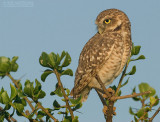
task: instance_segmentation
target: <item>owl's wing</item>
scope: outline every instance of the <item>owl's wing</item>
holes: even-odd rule
[[[108,59],[113,50],[115,41],[115,35],[107,35],[104,37],[97,33],[97,34],[90,39],[86,44],[83,49],[80,55],[78,68],[77,69],[75,76],[75,84],[73,90],[73,96],[80,94],[85,87],[90,83],[92,78],[95,76],[98,71]]]

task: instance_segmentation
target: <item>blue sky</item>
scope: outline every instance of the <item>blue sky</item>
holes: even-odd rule
[[[50,52],[61,53],[63,50],[68,51],[72,58],[72,62],[70,66],[74,73],[77,67],[79,55],[86,42],[97,32],[95,22],[97,15],[102,11],[106,9],[115,8],[122,10],[127,14],[131,22],[132,32],[132,39],[135,45],[142,45],[141,54],[146,55],[146,60],[142,61],[138,61],[130,64],[129,69],[135,64],[137,67],[137,71],[135,75],[130,77],[129,84],[122,89],[122,95],[130,94],[135,86],[142,82],[146,82],[148,83],[157,90],[157,94],[160,96],[159,86],[160,87],[159,73],[160,65],[159,66],[160,58],[159,54],[160,52],[160,47],[159,49],[160,41],[159,37],[160,35],[160,1],[158,0],[86,0],[17,0],[0,0],[0,56],[6,56],[8,57],[19,56],[18,62],[19,66],[19,69],[17,73],[12,73],[13,77],[17,79],[22,77],[22,85],[27,78],[32,81],[36,78],[40,81],[40,76],[44,69],[39,64],[39,57],[43,51],[50,53]],[[83,106],[79,111],[82,113],[74,113],[79,116],[80,122],[90,122],[105,121],[102,112],[102,105],[95,91],[93,89],[88,99],[83,105]],[[128,111],[130,106],[138,107],[141,106],[131,99],[123,99],[125,100],[120,100],[115,104],[117,114],[114,118],[114,122],[127,122],[133,120],[133,116],[129,115]],[[49,96],[49,93],[54,90],[56,80],[54,75],[50,75],[43,85],[42,89],[46,91],[47,95],[44,101],[42,101],[45,107],[52,107],[52,103],[55,98]],[[72,77],[63,76],[62,79],[64,86],[71,89],[73,86],[74,76]],[[11,81],[7,78],[0,80],[0,88],[3,87],[9,91],[9,84]],[[118,83],[119,77],[111,84],[116,86]],[[18,118],[19,121],[28,121],[24,118]],[[155,122],[157,122],[160,115],[155,118]]]

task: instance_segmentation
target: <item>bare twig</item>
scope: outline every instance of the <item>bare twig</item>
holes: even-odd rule
[[[59,85],[62,91],[66,104],[67,107],[71,115],[73,121],[74,118],[74,115],[72,110],[69,104],[69,100],[67,95],[66,94],[61,81],[60,79],[60,75],[55,68],[54,72],[58,81],[58,85]]]
[[[155,117],[160,111],[160,106],[149,120],[149,122],[152,122]]]

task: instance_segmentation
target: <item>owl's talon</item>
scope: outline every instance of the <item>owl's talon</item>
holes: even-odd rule
[[[103,112],[106,116],[107,112],[108,108],[109,107],[105,106],[103,108]]]
[[[116,115],[116,112],[113,112],[113,115]]]
[[[109,97],[105,94],[103,94],[103,98],[107,98]]]
[[[107,114],[108,108],[109,107],[105,106],[103,108],[103,112],[106,116]],[[116,111],[115,113],[116,107],[113,107],[113,111],[112,115],[116,115]]]
[[[117,110],[116,109],[116,107],[113,107],[113,111]]]
[[[112,88],[108,88],[107,91],[112,94],[116,93],[115,92]]]

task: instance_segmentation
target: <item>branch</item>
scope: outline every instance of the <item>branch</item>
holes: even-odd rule
[[[58,122],[58,120],[51,115],[48,111],[49,110],[46,110],[37,100],[37,104],[38,108],[42,109],[48,116],[54,120],[54,122]]]
[[[106,122],[112,122],[112,118],[114,114],[113,105],[114,107],[114,102],[119,99],[131,98],[133,97],[140,96],[142,95],[151,93],[152,92],[148,91],[141,93],[135,93],[130,95],[120,96],[116,96],[117,94],[114,94],[112,97],[112,94],[108,92],[103,83],[98,75],[95,76],[95,77],[105,93],[106,98],[108,99],[109,103],[107,107],[108,108],[104,110],[104,113],[107,117]],[[115,91],[118,93],[119,90],[121,86],[122,81],[125,75],[126,70],[128,65],[127,64],[123,72],[118,86],[118,90]]]
[[[152,122],[155,117],[160,111],[160,106],[149,120],[149,122]]]
[[[12,81],[18,89],[20,88],[18,84],[18,80],[16,80],[10,74],[6,74]],[[33,113],[33,111],[35,111],[35,109],[34,106],[32,105],[32,102],[26,96],[24,98],[26,100],[30,107],[31,107]],[[47,115],[51,117],[52,119],[55,120],[53,119],[54,117],[50,113],[49,114],[46,112],[46,109],[42,105],[41,108],[44,108],[42,109]],[[35,113],[37,115],[38,114],[37,112]],[[42,119],[39,120],[44,121]],[[26,117],[24,114],[21,114],[24,115]],[[22,90],[21,91],[22,92]],[[51,116],[50,115],[51,115]],[[52,116],[52,117],[51,116]],[[55,119],[56,120],[56,119]]]
[[[103,90],[105,93],[108,99],[109,97],[110,99],[111,95],[107,90],[103,83],[98,75],[98,73],[95,77]]]
[[[17,80],[14,79],[10,74],[6,74],[12,81],[19,90],[19,86]],[[31,108],[33,112],[35,110],[34,106],[33,106],[31,101],[25,96],[24,98],[27,102]],[[37,116],[37,111],[36,114]],[[22,93],[22,90],[21,91]]]
[[[104,104],[104,111],[103,109],[104,114],[106,117],[106,122],[112,122],[113,115],[114,111],[113,112],[114,101],[112,101],[109,99],[113,96],[109,93],[109,90],[108,92],[106,88],[105,87],[105,86],[98,75],[98,73],[95,77],[103,90],[104,91],[106,96],[109,101],[109,102],[108,106],[105,106]]]
[[[70,106],[68,100],[69,102],[68,96],[66,94],[61,81],[60,79],[60,75],[57,71],[55,68],[54,72],[58,81],[58,85],[59,85],[62,91],[66,104],[67,107],[71,115],[73,121],[74,117],[73,112]]]
[[[124,70],[122,74],[117,88],[116,91],[115,95],[117,96],[119,91],[120,90],[123,79],[125,76],[126,71],[128,67],[129,62],[127,62],[127,63]]]
[[[27,115],[23,112],[21,112],[22,115],[28,119],[30,120],[32,119],[29,119]],[[15,109],[16,109],[15,105],[11,102],[9,102],[10,105]]]
[[[120,96],[116,97],[116,96],[111,97],[111,101],[115,101],[121,99],[131,98],[144,95],[146,94],[150,94],[152,92],[150,91],[145,91],[147,92],[139,93],[135,93],[130,95]]]
[[[14,122],[17,122],[17,120],[12,117],[11,118],[9,114],[9,118],[6,118],[8,122],[10,122],[10,120]],[[3,111],[3,109],[0,105],[0,111]]]
[[[146,114],[148,114],[148,112],[144,112],[144,114],[136,121],[139,122],[141,120],[143,122],[143,121],[145,118]]]

